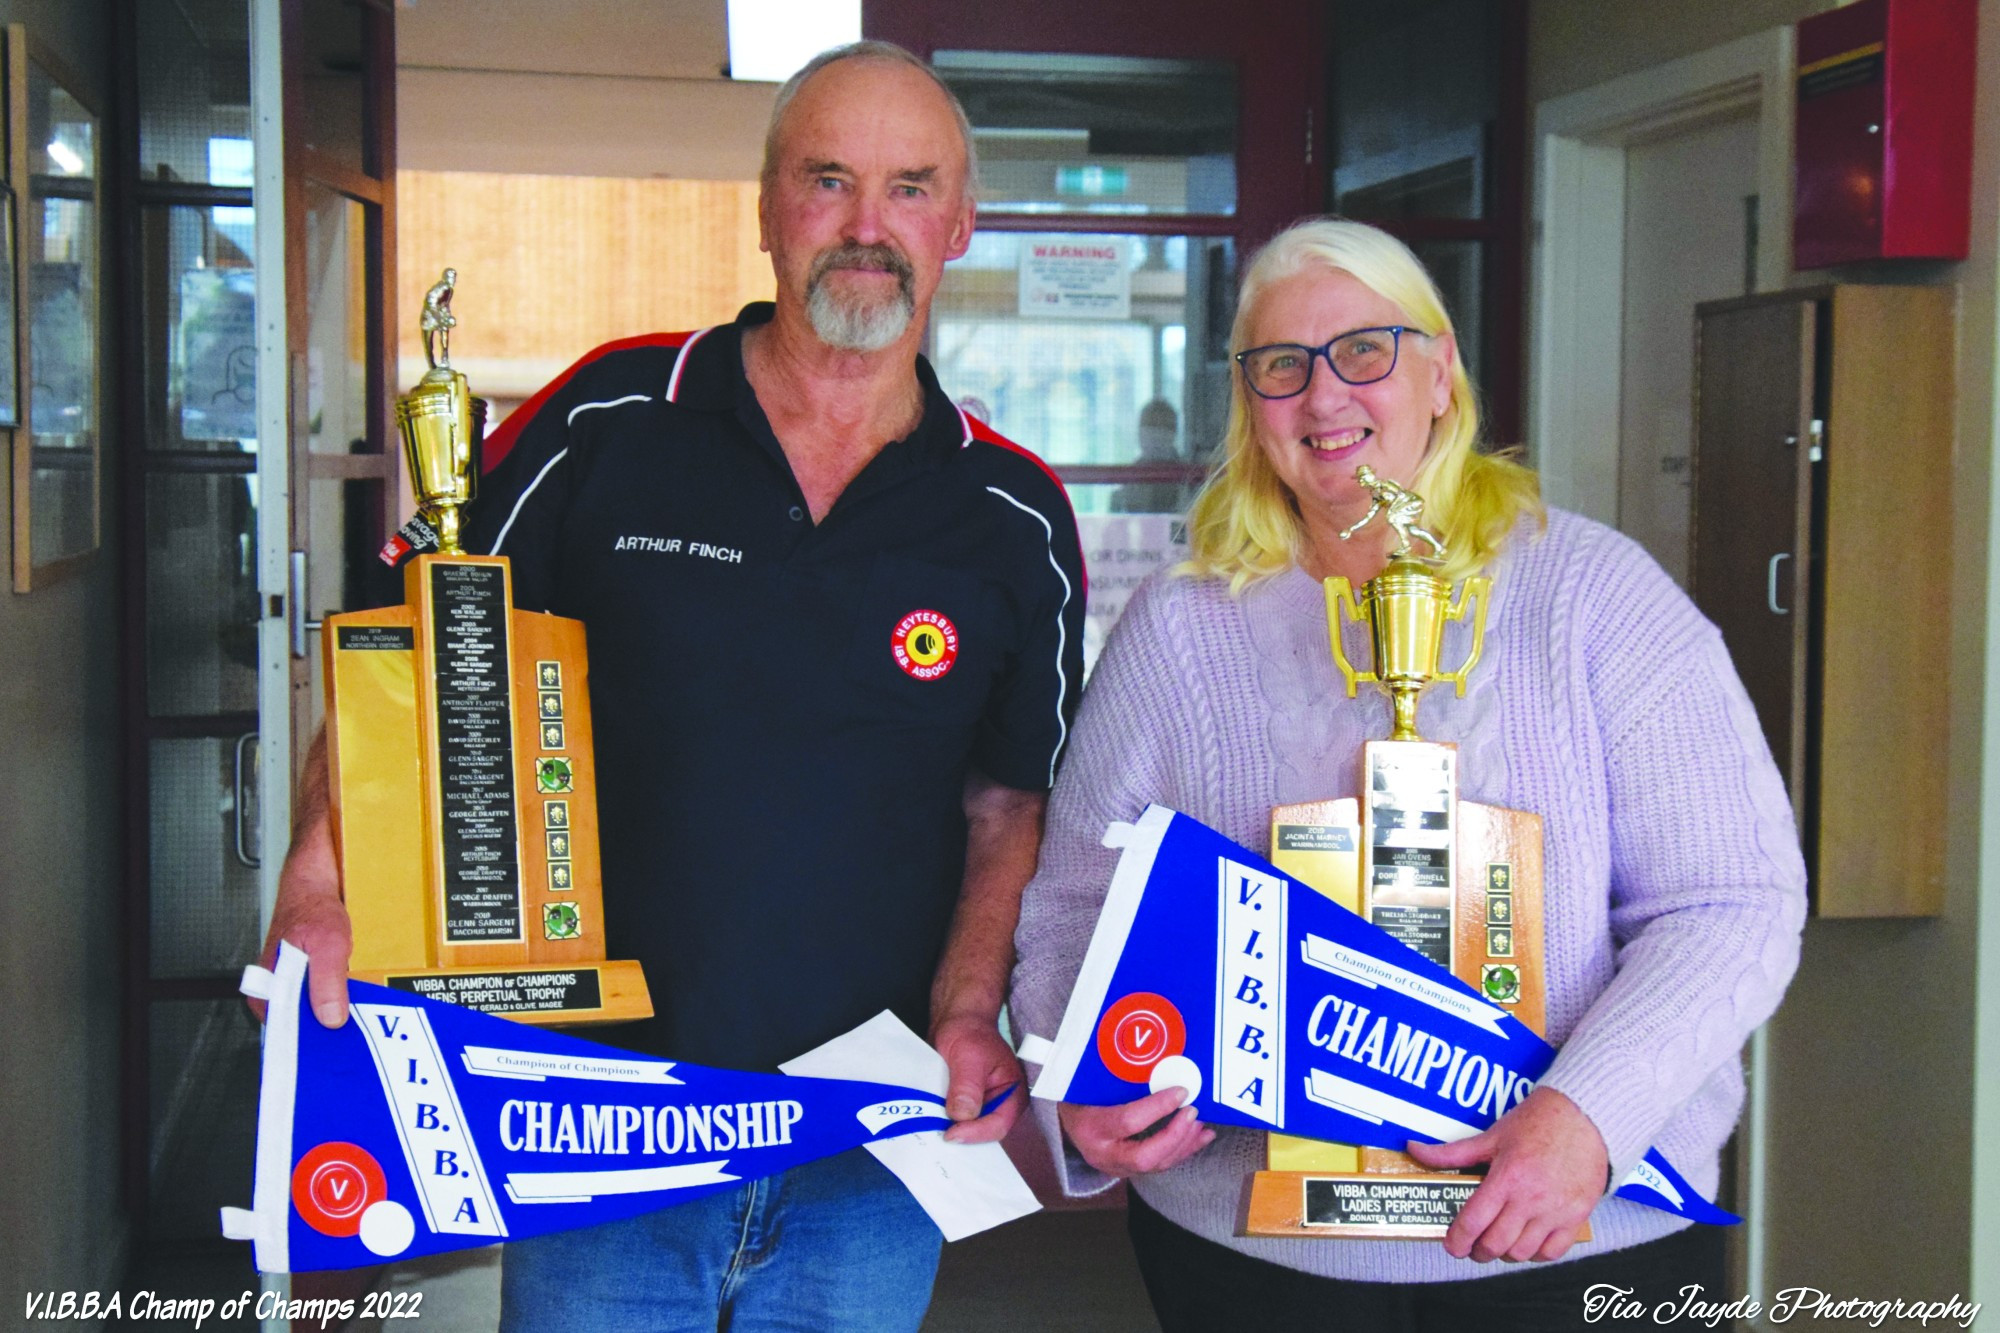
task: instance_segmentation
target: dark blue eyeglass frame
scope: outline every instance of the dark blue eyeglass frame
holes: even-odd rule
[[[1423,331],[1407,326],[1377,326],[1350,330],[1317,347],[1284,343],[1264,345],[1239,352],[1233,358],[1242,372],[1245,384],[1258,396],[1267,400],[1282,400],[1302,394],[1310,385],[1317,361],[1324,360],[1333,374],[1345,383],[1358,386],[1378,382],[1392,375],[1400,361],[1400,339],[1406,333],[1420,337],[1431,336]],[[1330,357],[1331,348],[1338,343],[1362,334],[1387,332],[1392,335],[1392,351],[1388,367],[1382,374],[1361,380],[1352,379],[1342,373]],[[1256,384],[1249,371],[1247,359],[1259,353],[1275,350],[1280,348],[1294,348],[1307,354],[1306,377],[1297,390],[1285,393],[1265,393]]]

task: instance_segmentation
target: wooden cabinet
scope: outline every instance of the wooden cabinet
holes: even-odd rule
[[[1951,288],[1841,285],[1702,304],[1696,310],[1694,508],[1690,545],[1690,589],[1698,605],[1720,628],[1788,783],[1811,870],[1814,911],[1823,918],[1935,915],[1943,902],[1948,720],[1955,313]]]

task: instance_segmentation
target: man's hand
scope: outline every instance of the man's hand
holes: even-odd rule
[[[347,968],[352,949],[351,926],[344,906],[327,805],[325,744],[323,732],[308,751],[296,809],[294,839],[280,876],[279,891],[260,963],[268,969],[274,966],[280,942],[289,942],[308,954],[308,1000],[321,1024],[334,1029],[347,1022]],[[264,1002],[252,999],[249,1006],[260,1021],[264,1016]]]
[[[1451,1255],[1484,1263],[1499,1257],[1513,1262],[1559,1260],[1577,1240],[1582,1226],[1606,1189],[1608,1162],[1606,1146],[1597,1128],[1573,1101],[1553,1089],[1539,1088],[1482,1134],[1449,1144],[1409,1143],[1407,1151],[1427,1168],[1462,1168],[1482,1163],[1490,1164],[1485,1180],[1469,1198],[1445,1236],[1444,1246]]]
[[[1018,1117],[1026,1097],[1025,1079],[1019,1062],[1000,1035],[995,1022],[965,1017],[944,1019],[933,1029],[932,1044],[946,1060],[950,1074],[945,1107],[954,1124],[943,1133],[946,1141],[956,1143],[994,1142],[1004,1138]],[[1011,1084],[1015,1090],[990,1114],[981,1116],[983,1104]]]
[[[1193,1107],[1181,1105],[1188,1098],[1185,1089],[1169,1086],[1140,1100],[1118,1106],[1102,1107],[1062,1103],[1057,1110],[1064,1133],[1086,1162],[1106,1175],[1121,1178],[1165,1170],[1179,1164],[1214,1141],[1215,1131],[1199,1122]],[[1158,1130],[1143,1137],[1134,1137],[1156,1125]]]
[[[974,772],[968,774],[962,799],[967,822],[965,868],[960,897],[931,991],[932,1045],[945,1057],[950,1073],[946,1105],[954,1124],[944,1135],[949,1142],[990,1142],[1004,1136],[1025,1104],[1026,1088],[1020,1064],[998,1033],[998,1019],[1012,962],[1012,942],[1022,890],[1035,870],[1046,794],[1012,789]],[[1015,1094],[988,1116],[979,1116],[981,1105],[1010,1083],[1018,1084]]]

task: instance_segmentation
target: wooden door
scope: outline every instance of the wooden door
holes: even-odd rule
[[[1718,627],[1754,704],[1804,827],[1810,790],[1805,735],[1812,635],[1812,433],[1818,300],[1789,298],[1707,303],[1697,308],[1695,364],[1694,512],[1689,549],[1690,588],[1697,605]]]

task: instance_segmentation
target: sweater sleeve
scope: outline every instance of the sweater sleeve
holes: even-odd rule
[[[1157,576],[1134,595],[1113,631],[1091,677],[1051,795],[1037,873],[1025,889],[1017,933],[1010,1011],[1015,1032],[1054,1040],[1119,858],[1101,842],[1109,823],[1134,819],[1149,801],[1177,805],[1188,785],[1190,678],[1175,644],[1187,639],[1170,628],[1179,618],[1174,585]],[[1054,1103],[1037,1099],[1031,1103],[1066,1193],[1077,1198],[1110,1188],[1113,1180],[1086,1164],[1062,1136]]]
[[[1571,1033],[1541,1084],[1564,1092],[1588,1114],[1607,1144],[1614,1180],[1623,1180],[1675,1114],[1773,1012],[1796,968],[1806,904],[1804,867],[1790,806],[1753,708],[1718,633],[1659,567],[1623,537],[1609,533],[1576,576],[1576,631],[1603,751],[1610,838],[1610,922],[1617,972]]]

